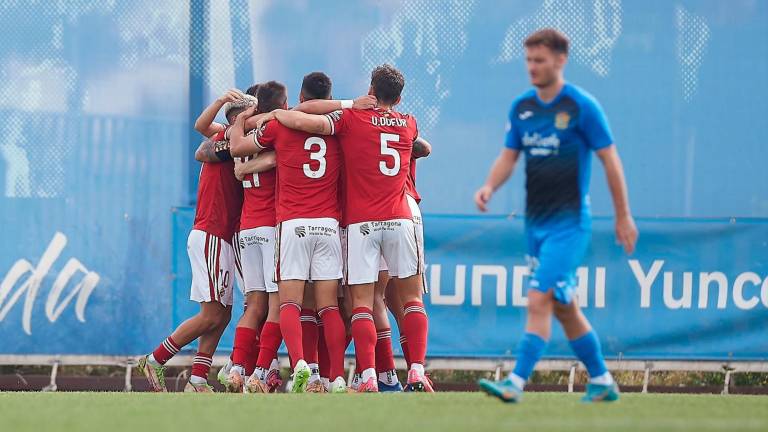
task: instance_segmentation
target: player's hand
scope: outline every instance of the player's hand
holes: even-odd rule
[[[233,102],[241,99],[245,99],[245,95],[239,89],[233,88],[224,93],[224,94],[217,99],[222,104],[229,102]]]
[[[240,158],[234,158],[235,165],[234,168],[234,172],[235,176],[239,181],[243,181],[244,178],[247,173],[245,171],[245,166],[246,164],[242,162]]]
[[[256,124],[256,128],[254,128],[258,131],[261,130],[262,126],[267,122],[275,119],[275,112],[279,110],[275,110],[268,113],[267,113],[260,117]]]
[[[239,123],[244,123],[246,119],[254,115],[257,108],[254,106],[249,106],[249,107],[236,116],[236,123],[241,122]]]
[[[638,236],[638,231],[633,218],[630,214],[616,219],[615,228],[617,243],[623,246],[626,253],[630,255],[634,252]]]
[[[376,107],[377,101],[376,97],[372,95],[365,95],[357,98],[353,101],[352,108],[360,110],[371,109]]]
[[[488,185],[483,185],[475,194],[475,202],[478,208],[482,212],[487,212],[487,205],[491,198],[494,192],[493,188]]]

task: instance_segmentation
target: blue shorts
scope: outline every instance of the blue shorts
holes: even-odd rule
[[[526,230],[528,243],[528,257],[531,274],[529,286],[545,294],[552,288],[555,300],[563,304],[570,304],[577,285],[576,274],[576,269],[583,259],[590,241],[591,232],[577,225],[567,227],[542,227],[528,226]]]

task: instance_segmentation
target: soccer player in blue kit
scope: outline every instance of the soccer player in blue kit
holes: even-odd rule
[[[615,229],[618,241],[629,255],[633,252],[638,234],[629,206],[623,170],[606,117],[597,101],[589,93],[564,81],[563,69],[567,61],[569,41],[566,36],[554,29],[542,29],[530,35],[525,41],[527,68],[534,88],[512,102],[505,147],[492,166],[486,183],[476,192],[475,201],[480,210],[484,212],[492,195],[512,174],[520,153],[524,153],[526,160],[526,228],[531,274],[525,333],[518,344],[516,366],[507,378],[497,382],[486,380],[479,381],[481,390],[506,402],[520,401],[525,384],[545,349],[551,334],[552,314],[560,322],[575,354],[585,366],[590,376],[584,401],[593,402],[618,400],[618,387],[607,369],[598,338],[573,296],[576,285],[575,271],[586,252],[591,236],[591,215],[588,191],[592,151],[596,152],[604,167],[615,210]]]

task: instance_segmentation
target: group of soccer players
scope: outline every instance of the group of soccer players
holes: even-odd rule
[[[235,278],[245,296],[244,311],[236,326],[233,354],[218,378],[232,392],[265,393],[276,391],[282,383],[276,358],[279,346],[285,341],[293,372],[289,391],[324,393],[403,391],[395,370],[387,308],[393,313],[401,333],[401,342],[409,369],[405,390],[432,392],[432,385],[424,370],[429,321],[422,302],[424,259],[422,223],[415,186],[415,159],[429,155],[431,145],[419,137],[414,117],[394,111],[405,83],[401,72],[388,64],[373,69],[368,95],[353,100],[331,100],[331,79],[320,71],[303,77],[299,105],[288,111],[286,86],[274,81],[253,86],[244,93],[230,89],[203,112],[194,127],[206,137],[194,157],[202,162],[194,227],[188,238],[188,252],[192,269],[191,300],[200,303],[200,312],[182,324],[151,353],[139,360],[139,368],[155,391],[165,391],[164,365],[183,347],[198,338],[198,346],[186,392],[213,392],[207,378],[220,337],[230,321]],[[353,339],[357,364],[355,377],[348,387],[344,377],[344,353]],[[229,125],[214,123],[214,117],[223,109]]]

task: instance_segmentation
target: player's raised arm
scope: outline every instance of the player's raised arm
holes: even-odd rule
[[[245,95],[237,89],[230,89],[224,94],[209,105],[199,116],[195,123],[194,128],[205,137],[209,137],[225,129],[225,126],[214,121],[217,114],[224,105],[228,102],[233,102],[237,100],[244,99]]]
[[[516,149],[504,148],[493,164],[488,177],[485,183],[475,194],[475,202],[478,208],[482,212],[487,211],[487,205],[495,191],[511,176],[513,172],[519,157],[519,150]]]
[[[237,157],[248,156],[261,152],[264,148],[256,144],[255,139],[255,133],[246,136],[245,131],[251,129],[246,129],[245,122],[249,120],[255,123],[265,116],[264,114],[254,115],[256,107],[251,107],[238,115],[234,123],[229,130],[230,150],[233,156]]]
[[[357,109],[371,109],[375,107],[377,102],[375,96],[369,95],[363,95],[354,100],[338,100],[316,99],[305,101],[296,106],[291,110],[300,111],[309,114],[314,114],[318,115],[327,114],[337,110],[348,108]]]
[[[615,230],[618,243],[622,245],[627,254],[633,254],[638,236],[638,231],[631,213],[629,204],[627,188],[622,163],[617,151],[615,145],[610,145],[596,152],[604,167],[609,188],[611,193],[615,211]]]
[[[415,160],[416,159],[427,157],[431,154],[432,147],[430,143],[426,140],[419,136],[413,143],[412,156]]]
[[[205,162],[212,163],[223,162],[231,159],[230,148],[230,142],[225,139],[221,139],[223,134],[220,132],[202,142],[195,153],[195,159],[200,162]]]
[[[245,162],[243,162],[238,159],[235,160],[235,175],[237,179],[242,181],[247,174],[260,173],[275,168],[276,164],[276,156],[275,152],[265,152],[259,154],[255,157]]]
[[[308,133],[326,135],[331,135],[333,131],[332,124],[332,120],[328,117],[324,115],[318,115],[308,114],[298,111],[276,110],[271,113],[277,121],[289,128],[303,131]]]

